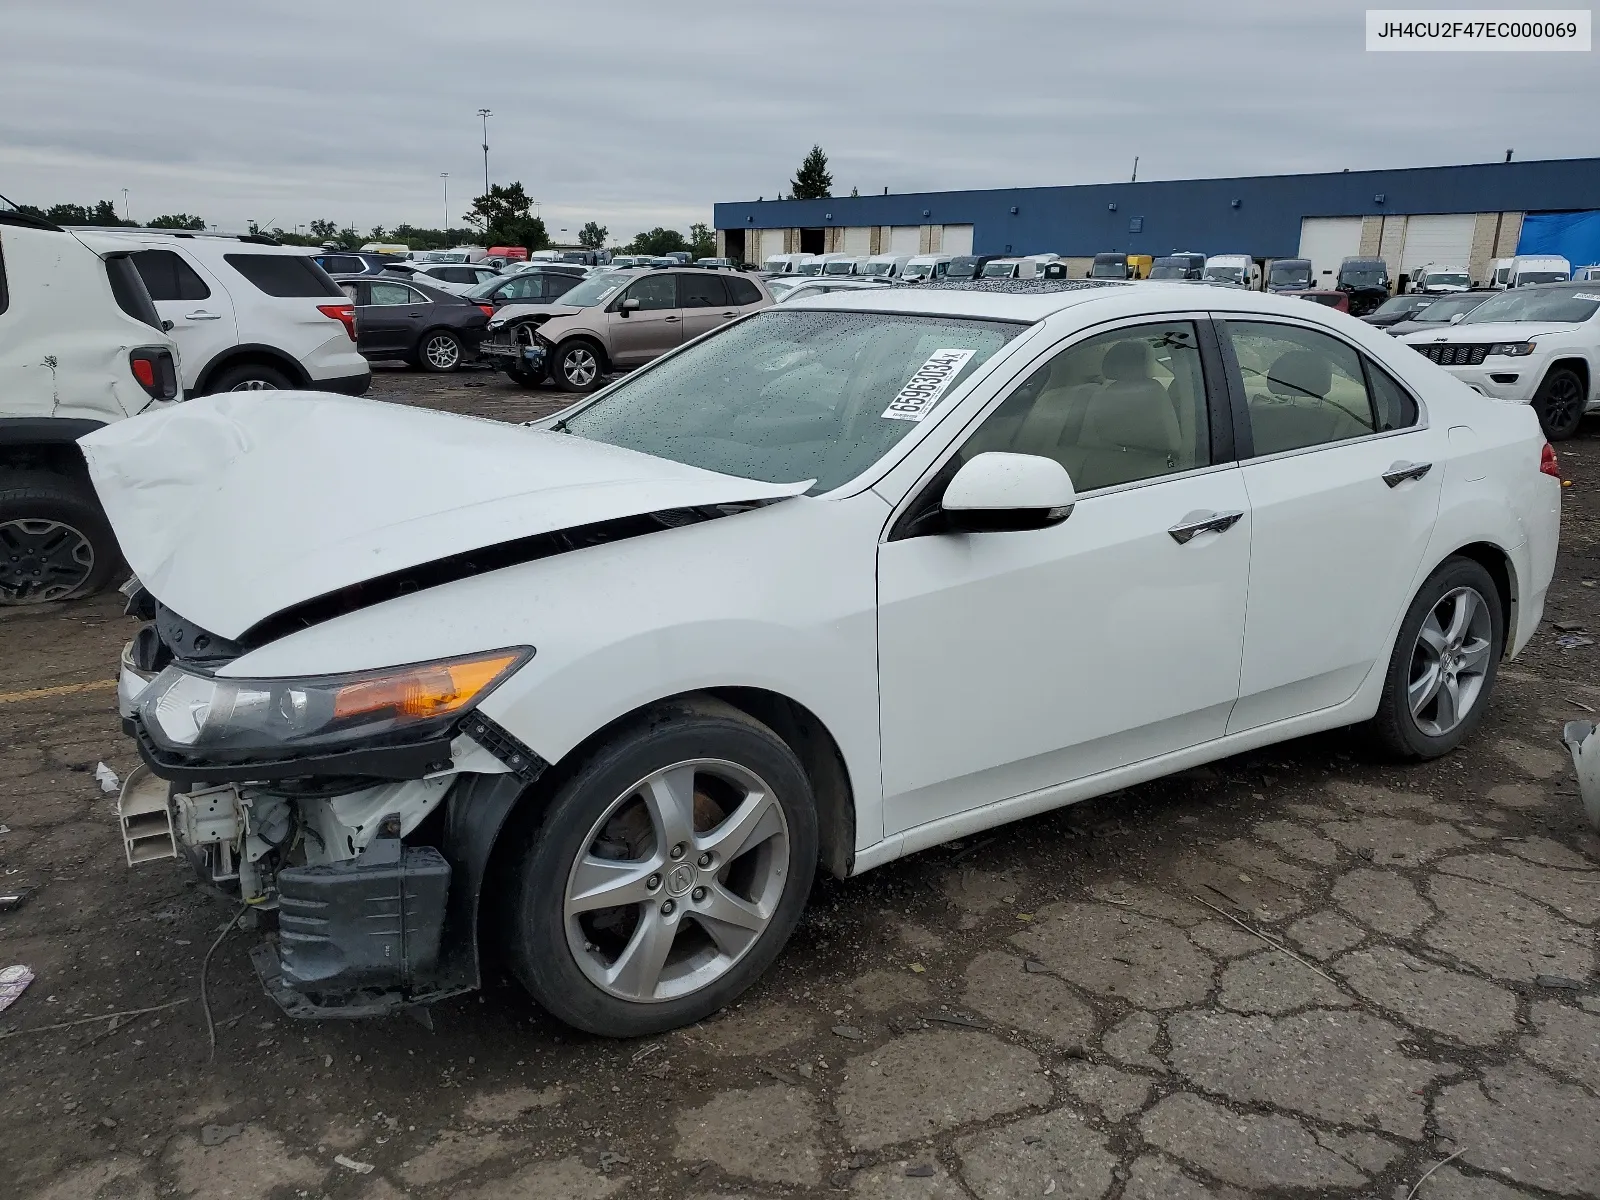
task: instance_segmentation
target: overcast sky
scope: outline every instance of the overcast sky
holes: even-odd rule
[[[136,220],[182,209],[226,229],[254,220],[287,228],[321,217],[358,226],[439,225],[444,215],[440,172],[448,172],[452,220],[457,224],[484,179],[477,108],[489,107],[490,178],[523,181],[555,235],[595,218],[621,242],[643,227],[709,222],[714,201],[776,196],[814,141],[828,152],[837,193],[1044,185],[1126,179],[1136,153],[1141,180],[1497,161],[1513,146],[1519,159],[1600,155],[1600,63],[1594,54],[1377,54],[1364,51],[1364,1],[1309,0],[475,0],[471,3],[211,0],[4,0],[0,49],[0,192],[20,203],[127,201]]]

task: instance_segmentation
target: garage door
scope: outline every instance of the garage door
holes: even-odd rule
[[[760,233],[760,261],[764,262],[774,256],[784,253],[785,229],[762,229]]]
[[[891,228],[889,253],[896,256],[913,256],[919,254],[920,240],[920,226],[899,226]]]
[[[1341,259],[1359,255],[1362,222],[1360,217],[1308,218],[1302,220],[1299,257],[1311,259],[1313,265],[1314,279],[1319,287],[1333,287]]]
[[[844,231],[842,249],[844,253],[855,256],[868,256],[871,252],[871,227],[847,227]]]
[[[1469,264],[1476,214],[1413,215],[1408,219],[1404,247],[1398,270],[1414,278],[1420,268],[1431,263],[1440,267],[1466,268]]]
[[[971,254],[973,243],[973,225],[943,225],[943,236],[940,253],[954,256]]]

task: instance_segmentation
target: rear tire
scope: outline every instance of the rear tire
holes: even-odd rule
[[[662,703],[628,724],[579,764],[550,797],[539,825],[528,834],[516,872],[508,951],[513,971],[541,1006],[569,1025],[605,1037],[639,1037],[696,1022],[736,999],[771,965],[795,929],[809,893],[817,862],[817,814],[809,782],[795,754],[771,729],[735,708],[707,696]]]
[[[1445,561],[1421,587],[1403,620],[1388,667],[1378,712],[1370,723],[1370,731],[1385,750],[1402,760],[1434,759],[1452,751],[1476,731],[1488,707],[1505,642],[1506,619],[1497,587],[1485,567],[1473,560],[1456,556]]]
[[[232,391],[256,391],[289,390],[295,387],[294,382],[279,368],[265,364],[245,363],[229,367],[220,372],[210,381],[205,394],[213,394]]]
[[[1576,372],[1563,367],[1551,370],[1540,385],[1532,403],[1546,437],[1552,442],[1565,440],[1575,435],[1583,416],[1587,398],[1582,379]]]
[[[432,373],[453,373],[460,367],[464,357],[464,349],[461,340],[448,330],[434,329],[427,332],[419,339],[413,361],[420,369]]]
[[[0,473],[0,607],[85,597],[105,587],[122,560],[113,532],[88,483],[52,472]]]
[[[551,375],[562,390],[577,393],[587,393],[595,390],[601,385],[604,368],[600,351],[594,343],[580,338],[575,338],[559,344],[551,358]]]

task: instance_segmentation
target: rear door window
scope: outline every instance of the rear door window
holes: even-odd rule
[[[180,255],[170,250],[150,249],[137,252],[132,256],[135,266],[152,300],[157,301],[196,301],[210,298],[211,292],[207,284]]]
[[[401,306],[411,304],[418,294],[405,284],[374,281],[370,285],[370,304],[377,306]]]
[[[1224,325],[1242,375],[1256,456],[1267,455],[1348,440],[1377,432],[1379,426],[1362,356],[1352,347],[1328,334],[1298,326],[1264,322],[1227,320]],[[1391,395],[1386,398],[1388,420],[1405,420],[1408,397],[1398,400]],[[1414,402],[1409,422],[1415,423]]]
[[[227,263],[260,291],[270,296],[287,298],[312,297],[341,297],[343,293],[325,272],[310,259],[294,255],[235,253],[222,256]]]
[[[760,291],[752,281],[735,276],[727,278],[724,282],[729,292],[731,303],[737,306],[744,306],[761,302],[763,297]]]
[[[684,273],[679,278],[680,306],[686,308],[699,308],[722,307],[728,304],[727,294],[721,279],[715,276]]]

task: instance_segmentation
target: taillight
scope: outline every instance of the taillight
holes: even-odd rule
[[[477,307],[488,317],[492,318],[495,314],[495,309],[493,305],[487,304],[478,304]]]
[[[142,388],[154,399],[174,399],[178,393],[176,366],[170,351],[161,347],[148,347],[131,350],[129,359],[131,372]]]
[[[1562,477],[1558,459],[1553,447],[1547,442],[1542,449],[1539,469],[1541,473],[1555,478],[1559,481]]]
[[[355,341],[357,337],[355,326],[354,307],[351,303],[335,304],[318,305],[318,311],[328,318],[340,321],[343,325],[350,340]]]

